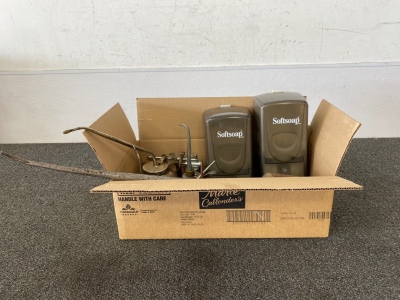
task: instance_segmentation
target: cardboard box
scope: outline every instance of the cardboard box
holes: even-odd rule
[[[360,124],[323,99],[310,125],[309,150],[310,176],[304,177],[238,178],[186,180],[180,179],[168,180],[112,181],[90,190],[95,193],[112,193],[120,239],[239,238],[296,238],[327,237],[329,233],[330,221],[335,190],[360,190],[361,186],[335,175],[351,140]],[[150,150],[158,155],[186,151],[186,131],[179,124],[184,123],[190,127],[192,139],[192,154],[197,153],[200,160],[205,161],[204,125],[202,119],[202,114],[206,109],[225,104],[248,107],[252,112],[252,97],[220,97],[216,98],[175,98],[137,99],[138,122],[140,139],[136,138],[120,105],[118,103],[90,126],[93,128],[105,132]],[[124,172],[138,172],[139,168],[134,150],[84,131],[86,138],[106,170]]]

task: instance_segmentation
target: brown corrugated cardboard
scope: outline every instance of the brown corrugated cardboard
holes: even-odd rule
[[[173,191],[180,191],[185,192],[211,190],[237,190],[242,189],[249,190],[272,191],[312,190],[324,190],[333,189],[337,190],[358,189],[360,186],[352,182],[337,176],[317,176],[315,177],[284,177],[262,178],[225,178],[211,179],[193,180],[193,182],[184,182],[180,179],[167,180],[161,181],[146,180],[140,181],[112,181],[91,190],[94,192],[127,192],[131,191],[138,192],[146,191],[150,192]]]
[[[238,190],[233,192],[237,198],[245,198],[245,208],[235,208],[215,209],[212,201],[207,202],[204,209],[199,209],[199,203],[217,196],[206,194],[213,192],[180,192],[146,193],[144,200],[140,194],[132,194],[128,196],[121,194],[114,194],[114,201],[119,229],[120,239],[153,239],[200,238],[262,238],[285,237],[326,237],[329,231],[330,213],[332,208],[333,190],[317,191],[278,191]],[[125,202],[123,197],[134,197],[139,200]],[[155,199],[165,199],[160,201]]]
[[[335,175],[352,137],[361,125],[323,99],[310,125],[311,131],[309,142],[311,177],[244,178],[185,180],[179,179],[164,181],[113,181],[93,189],[92,192],[113,193],[114,203],[120,239],[165,239],[188,238],[260,238],[301,237],[328,237],[334,190],[361,189],[359,185]],[[160,154],[172,152],[179,153],[186,150],[186,132],[177,125],[184,123],[190,127],[192,138],[192,153],[197,153],[200,160],[205,161],[204,125],[201,118],[204,110],[224,104],[244,106],[252,110],[252,97],[227,97],[223,98],[202,98],[138,99],[137,104],[138,110],[139,142],[135,137],[120,106],[116,105],[90,126],[136,144]],[[112,171],[134,171],[138,169],[135,152],[131,149],[117,148],[111,141],[86,133],[85,136],[106,169]]]
[[[322,100],[318,108],[310,125],[311,133],[309,139],[309,146],[310,176],[318,176],[335,175],[346,152],[352,138],[360,126],[360,124],[350,117],[325,100]]]
[[[99,136],[85,130],[83,133],[88,142],[96,153],[99,160],[103,166],[107,171],[122,172],[138,172],[138,165],[135,159],[135,151],[132,149]],[[117,103],[99,119],[93,123],[90,127],[99,131],[104,132],[117,137],[132,144],[137,144],[137,140],[128,120],[119,103]]]

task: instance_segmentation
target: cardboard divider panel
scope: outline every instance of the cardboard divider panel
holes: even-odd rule
[[[243,106],[248,108],[252,112],[252,101],[253,97],[213,97],[209,98],[137,98],[139,137],[140,140],[173,139],[180,139],[186,130],[178,125],[184,123],[189,126],[192,138],[199,139],[204,138],[204,126],[202,117],[205,110],[210,108],[217,107],[226,104],[230,104],[234,106]]]

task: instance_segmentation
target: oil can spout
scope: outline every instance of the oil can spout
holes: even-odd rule
[[[192,165],[191,158],[192,160],[191,151],[191,140],[190,131],[189,127],[185,124],[179,124],[179,126],[185,127],[187,132],[187,164],[185,173],[185,177],[189,178],[193,178],[194,176],[194,171]]]
[[[144,152],[150,154],[151,157],[153,161],[153,165],[156,166],[157,164],[156,160],[156,156],[151,152],[145,149],[115,137],[103,132],[93,129],[89,127],[76,127],[76,128],[64,130],[63,133],[66,134],[79,130],[84,130],[88,131],[105,138],[115,142],[134,149],[134,150]]]

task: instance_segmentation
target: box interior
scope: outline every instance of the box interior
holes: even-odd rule
[[[178,155],[182,151],[187,151],[187,134],[185,128],[178,125],[183,123],[190,127],[192,154],[198,154],[199,159],[205,163],[206,157],[204,131],[203,112],[207,109],[226,104],[247,107],[252,113],[253,97],[217,97],[213,98],[141,98],[137,99],[139,139],[137,139],[120,104],[115,105],[89,127],[91,127],[152,151],[155,155],[168,154],[172,152]],[[309,157],[309,176],[335,176],[351,140],[361,124],[350,117],[325,100],[322,100],[310,124],[309,145],[308,149]],[[139,172],[138,161],[135,150],[98,136],[88,132],[83,133],[104,167],[107,171],[130,172]],[[141,154],[142,160],[146,162],[146,155]],[[242,182],[249,182],[247,179]]]

